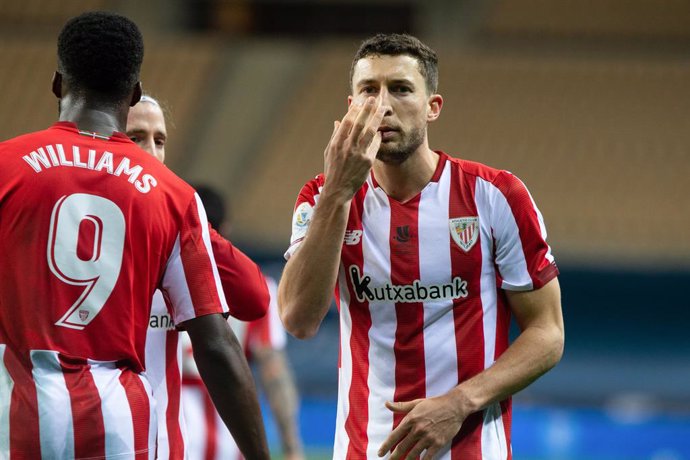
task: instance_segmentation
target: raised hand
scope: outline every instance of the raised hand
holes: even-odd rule
[[[385,109],[381,107],[381,102],[374,97],[370,97],[362,104],[352,104],[343,119],[334,123],[334,130],[324,153],[324,167],[325,181],[324,192],[337,196],[342,201],[349,201],[365,181],[374,163],[381,141],[381,136],[378,130],[384,115]]]

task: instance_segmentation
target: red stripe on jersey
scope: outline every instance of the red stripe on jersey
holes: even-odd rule
[[[187,210],[180,235],[180,250],[181,258],[184,269],[184,274],[194,308],[196,317],[214,313],[222,313],[221,303],[214,276],[211,257],[203,239],[203,232],[208,223],[200,223],[199,212],[197,204],[193,199]]]
[[[482,263],[481,233],[470,250],[466,252],[451,239],[450,244],[452,277],[459,276],[468,282],[468,297],[454,300],[454,317],[457,357],[458,381],[462,382],[484,370],[484,348],[483,309],[481,299],[481,277],[472,275]],[[477,217],[478,213],[474,199],[476,180],[474,176],[464,175],[460,169],[458,163],[453,162],[451,172],[449,212],[450,218],[469,217]],[[460,431],[453,441],[451,449],[451,458],[461,460],[481,459],[481,435],[482,411],[470,416],[463,424]]]
[[[119,379],[125,391],[132,415],[134,441],[134,445],[136,454],[135,459],[147,460],[148,456],[149,443],[150,407],[149,399],[144,386],[137,374],[128,369],[122,368]]]
[[[394,346],[395,364],[395,384],[394,401],[408,401],[426,397],[426,382],[423,325],[424,327],[424,308],[421,302],[413,303],[395,302],[396,318],[396,330]],[[396,286],[411,285],[420,278],[418,227],[418,214],[421,195],[418,195],[404,205],[389,197],[391,212],[389,245],[390,243],[391,283]],[[398,425],[406,414],[394,412],[394,427]]]
[[[352,374],[348,396],[349,410],[345,424],[345,428],[349,441],[346,460],[365,458],[368,444],[367,428],[369,415],[368,406],[368,401],[370,393],[368,385],[369,363],[369,333],[372,323],[368,302],[359,302],[350,280],[348,278],[347,284],[350,300],[349,309],[352,326],[350,340],[350,350],[352,363]],[[347,230],[362,230],[362,217],[364,209],[364,201],[369,186],[365,183],[352,201]],[[361,273],[363,272],[363,259],[362,244],[361,240],[352,251]],[[363,360],[355,366],[354,359]],[[335,292],[339,291],[338,284]]]
[[[73,358],[60,354],[58,355],[66,386],[70,396],[73,423],[74,447],[75,458],[105,457],[105,428],[103,418],[101,398],[90,370],[90,366],[85,359]]]
[[[537,212],[527,189],[518,178],[507,172],[500,172],[492,182],[504,196],[510,207],[519,230],[519,235],[528,271],[532,280],[533,288],[537,290],[558,275],[558,268],[546,258],[549,247],[541,235],[541,229]]]
[[[202,387],[203,403],[206,428],[206,439],[204,456],[204,460],[215,460],[218,448],[217,429],[216,409],[210,396],[205,387]]]
[[[181,381],[179,365],[177,358],[177,352],[179,336],[179,332],[175,330],[166,332],[166,357],[165,361],[167,365],[166,370],[166,382],[168,401],[166,411],[166,421],[168,437],[169,457],[170,460],[181,459],[184,457],[184,442],[181,431],[179,418],[180,416],[180,393]]]
[[[10,404],[10,458],[14,459],[33,458],[41,458],[38,403],[35,385],[31,373],[32,365],[28,355],[19,357],[14,350],[7,347],[4,354],[4,364],[13,382],[13,387]]]

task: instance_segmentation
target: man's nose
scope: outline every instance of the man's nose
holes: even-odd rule
[[[382,87],[377,97],[378,101],[385,110],[384,116],[392,114],[391,96],[387,88]]]

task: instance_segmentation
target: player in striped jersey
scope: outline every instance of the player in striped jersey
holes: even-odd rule
[[[157,459],[180,459],[189,457],[189,438],[181,402],[182,362],[182,348],[180,339],[184,339],[184,343],[190,343],[187,333],[180,336],[170,315],[171,305],[158,290],[153,299],[146,341],[147,375],[153,391],[158,419]],[[245,322],[265,317],[269,304],[269,294],[265,278],[256,264],[217,232],[212,225],[215,209],[207,210],[209,236],[220,279],[228,304],[230,315]],[[130,109],[127,120],[127,137],[161,162],[165,162],[165,147],[167,140],[167,130],[163,110],[157,99],[144,94],[138,103]],[[204,394],[211,409],[217,414],[212,402],[204,388]],[[219,429],[227,430],[218,415]],[[198,383],[203,389],[203,383],[197,372]],[[193,438],[197,428],[193,429],[189,434]],[[189,347],[190,356],[184,356],[193,361]],[[199,194],[203,204],[205,198]]]
[[[341,334],[338,407],[334,453],[335,459],[391,458],[510,459],[511,395],[528,385],[561,360],[564,338],[558,272],[549,248],[542,217],[523,183],[510,173],[430,150],[426,126],[440,116],[443,100],[437,92],[437,57],[434,51],[410,35],[380,34],[364,42],[353,59],[348,113],[336,125],[324,155],[325,171],[302,188],[295,207],[291,242],[279,290],[280,315],[288,331],[301,338],[316,334],[334,292],[340,313]],[[511,345],[507,334],[512,313],[522,331]]]
[[[155,458],[156,419],[151,387],[145,375],[144,348],[152,295],[158,287],[170,298],[175,323],[188,330],[195,347],[199,367],[209,389],[248,457],[267,460],[268,451],[251,375],[234,336],[224,318],[227,309],[212,252],[204,210],[195,191],[123,135],[129,106],[137,102],[142,92],[138,77],[143,54],[143,40],[137,27],[126,18],[110,13],[90,12],[69,20],[58,38],[58,69],[53,80],[53,92],[60,100],[60,121],[48,129],[0,143],[0,244],[3,255],[0,274],[0,458]]]

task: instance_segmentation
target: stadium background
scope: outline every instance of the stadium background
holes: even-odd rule
[[[513,171],[526,182],[546,218],[550,241],[560,267],[566,330],[566,352],[559,366],[515,398],[513,450],[516,459],[621,459],[690,460],[690,302],[685,292],[690,282],[690,196],[687,185],[690,174],[690,0],[177,0],[0,0],[0,139],[45,127],[55,120],[56,104],[49,87],[55,64],[55,37],[66,19],[87,9],[109,9],[128,15],[142,27],[147,47],[142,78],[146,90],[163,101],[169,111],[168,166],[187,180],[210,183],[226,193],[234,215],[233,241],[262,263],[268,272],[279,275],[289,235],[292,205],[301,185],[321,170],[323,150],[335,121],[345,112],[350,60],[362,38],[379,31],[412,32],[437,49],[440,59],[440,91],[446,99],[441,119],[430,128],[432,148]],[[302,396],[301,430],[312,458],[327,458],[332,441],[335,407],[338,324],[336,312],[329,313],[318,336],[307,342],[289,341],[288,350]],[[275,430],[269,423],[269,437],[277,449]]]

